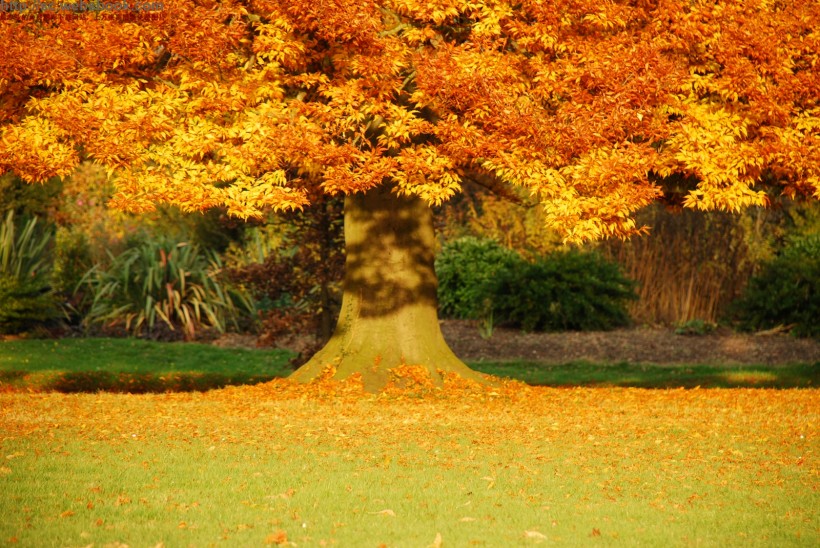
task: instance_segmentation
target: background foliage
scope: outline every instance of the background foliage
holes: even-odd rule
[[[184,339],[193,339],[199,330],[211,328],[223,333],[229,326],[238,327],[241,317],[253,317],[253,303],[243,294],[227,284],[220,259],[211,252],[202,250],[194,243],[149,240],[112,258],[109,265],[95,268],[88,272],[86,279],[93,301],[84,321],[90,325],[100,325],[106,328],[122,328],[136,335],[154,333],[160,324],[173,332],[179,329]]]
[[[759,272],[751,279],[744,295],[735,303],[734,310],[742,328],[750,330],[760,330],[778,328],[791,328],[793,333],[800,336],[820,336],[820,233],[791,239],[778,255],[763,264]]]
[[[14,212],[9,210],[0,226],[0,333],[16,333],[39,326],[53,323],[61,315],[51,283],[51,263],[52,229],[33,217],[23,221],[14,217]]]
[[[481,320],[485,329],[491,331],[492,324],[504,324],[532,331],[612,329],[630,323],[626,305],[630,299],[634,299],[633,283],[623,276],[618,266],[595,252],[574,250],[556,251],[528,261],[516,252],[502,246],[494,240],[465,237],[444,245],[436,261],[436,268],[439,279],[439,297],[442,316]]]
[[[563,252],[556,252],[522,264],[518,268],[501,270],[494,284],[494,312],[498,321],[529,331],[592,330],[606,330],[628,325],[630,320],[626,305],[635,295],[633,290],[634,284],[624,277],[617,264],[610,262],[596,252],[571,250]]]
[[[259,341],[263,344],[289,343],[299,354],[294,364],[307,358],[331,337],[341,303],[341,282],[344,271],[343,198],[325,196],[317,192],[310,207],[302,211],[275,217],[269,221],[268,229],[279,235],[277,245],[247,261],[239,260],[230,271],[231,279],[242,284],[249,289],[261,306],[262,323]],[[301,342],[291,339],[294,334],[302,335]],[[258,242],[249,241],[248,246],[259,246]]]
[[[515,269],[523,264],[521,257],[514,251],[506,248],[494,240],[467,236],[444,244],[436,259],[435,266],[439,284],[438,289],[439,306],[442,316],[465,319],[479,319],[492,312],[495,296],[495,281],[500,272]]]

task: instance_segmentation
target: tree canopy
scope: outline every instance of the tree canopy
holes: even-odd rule
[[[42,4],[3,13],[0,25],[0,171],[13,171],[30,182],[70,173],[85,157],[100,162],[116,177],[115,207],[142,212],[163,201],[192,211],[220,205],[242,218],[306,205],[309,188],[348,194],[384,185],[434,205],[450,199],[470,178],[523,189],[544,206],[546,221],[571,241],[639,233],[632,213],[662,195],[662,180],[676,173],[691,183],[683,205],[691,208],[732,210],[767,203],[763,184],[780,186],[785,193],[820,197],[820,3],[812,0],[613,0],[378,0],[174,0],[155,5],[154,11],[42,11]]]

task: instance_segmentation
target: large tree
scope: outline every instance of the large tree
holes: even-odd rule
[[[763,183],[787,193],[820,196],[820,4],[814,0],[514,0],[174,0],[155,5],[156,11],[100,11],[100,4],[79,3],[73,13],[65,5],[29,4],[26,11],[2,13],[0,61],[0,171],[12,170],[30,182],[68,174],[86,157],[107,166],[118,188],[112,206],[142,212],[163,201],[190,211],[219,206],[242,218],[306,205],[307,188],[345,194],[346,272],[342,312],[330,343],[294,375],[308,381],[333,364],[338,378],[361,372],[369,389],[386,382],[388,368],[404,363],[425,365],[435,377],[440,370],[472,374],[449,350],[439,331],[436,314],[433,234],[428,207],[447,201],[468,180],[522,188],[543,205],[547,222],[571,241],[639,234],[632,213],[662,195],[662,181],[674,174],[691,184],[683,204],[690,208],[731,210],[767,204]]]

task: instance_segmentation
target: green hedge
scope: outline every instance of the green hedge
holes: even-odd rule
[[[479,319],[490,311],[494,297],[494,282],[501,271],[516,270],[524,261],[515,251],[505,248],[494,240],[465,237],[445,244],[437,257],[435,266],[438,279],[438,297],[441,316],[462,319]]]
[[[498,321],[530,331],[593,330],[607,330],[627,325],[631,321],[625,304],[630,300],[635,299],[634,284],[623,276],[617,264],[608,261],[596,253],[569,251],[549,254],[531,263],[525,263],[513,270],[503,270],[494,283],[494,312]]]
[[[445,244],[437,258],[436,269],[439,279],[439,303],[442,316],[466,319],[477,319],[487,323],[504,324],[532,331],[577,330],[602,330],[627,325],[630,320],[626,306],[627,302],[635,298],[634,283],[625,278],[617,265],[592,252],[561,251],[542,256],[531,262],[494,241],[467,237]]]
[[[773,260],[763,264],[761,271],[750,280],[743,297],[734,303],[733,311],[741,329],[750,330],[763,330],[781,327],[790,327],[792,333],[798,336],[820,337],[820,233],[792,240]]]

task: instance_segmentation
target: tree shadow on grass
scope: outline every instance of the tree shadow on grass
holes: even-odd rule
[[[629,387],[653,389],[688,388],[767,388],[774,389],[815,388],[820,387],[820,362],[812,364],[797,364],[774,367],[759,366],[725,367],[700,365],[686,366],[665,366],[624,363],[603,365],[581,362],[559,365],[548,365],[524,362],[486,362],[471,365],[474,369],[494,375],[513,378],[537,386],[569,387],[574,386],[601,387]]]
[[[92,372],[67,372],[59,374],[42,385],[42,390],[66,393],[86,393],[105,392],[138,394],[176,392],[201,392],[230,386],[256,384],[270,381],[277,377],[270,375],[248,375],[244,374],[228,375],[212,373],[195,373],[191,372],[163,374],[149,373],[116,373],[104,371]]]

